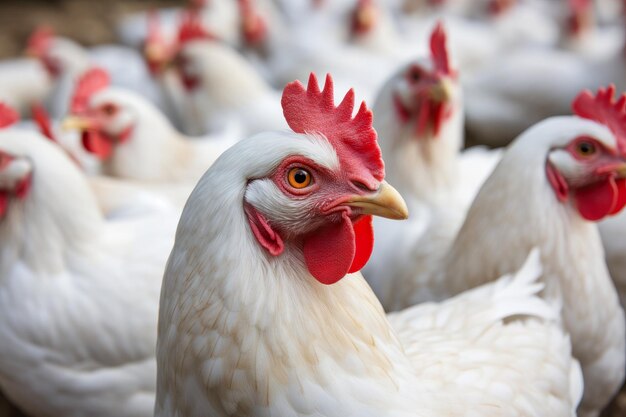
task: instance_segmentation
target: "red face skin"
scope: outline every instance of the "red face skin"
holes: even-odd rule
[[[199,78],[195,75],[190,73],[187,67],[189,64],[188,58],[183,55],[178,55],[175,61],[176,68],[180,77],[182,83],[185,89],[189,92],[195,91],[199,87],[201,83]]]
[[[7,212],[9,203],[12,198],[16,198],[22,200],[28,196],[31,187],[32,179],[32,175],[30,172],[20,178],[11,186],[0,186],[0,219],[4,218]],[[12,162],[17,158],[3,151],[0,151],[0,176],[2,172],[9,167]]]
[[[307,200],[308,219],[305,226],[301,220],[294,220],[292,225],[286,218],[281,225],[271,224],[263,214],[248,204],[246,210],[250,226],[258,242],[273,256],[278,256],[283,252],[285,239],[295,241],[302,246],[306,264],[311,274],[323,284],[331,284],[336,282],[347,274],[361,269],[370,257],[373,246],[373,230],[371,226],[371,215],[363,216],[359,210],[345,204],[356,195],[371,194],[377,190],[380,184],[366,184],[360,178],[350,178],[343,172],[338,173],[330,171],[305,158],[299,157],[286,158],[270,178],[286,196],[295,200]],[[303,169],[310,174],[311,182],[300,189],[289,181],[291,171]]]
[[[352,34],[356,36],[360,36],[368,34],[376,25],[378,17],[378,12],[374,3],[370,0],[360,0],[352,16],[352,25],[351,23]]]
[[[82,135],[82,142],[85,149],[97,157],[102,160],[106,160],[112,155],[115,145],[126,142],[130,137],[132,133],[132,126],[117,135],[112,135],[103,129],[111,123],[120,111],[120,107],[116,103],[107,102],[95,108],[90,108],[83,112],[75,115],[77,117],[85,121],[86,127],[83,128]]]
[[[488,11],[490,15],[495,17],[504,15],[507,12],[516,4],[516,0],[491,0],[488,5]]]
[[[624,179],[624,173],[626,169],[626,159],[594,138],[586,136],[582,136],[574,139],[564,148],[573,158],[586,166],[584,178],[566,178],[549,161],[546,166],[546,176],[560,202],[566,202],[571,198],[580,215],[587,220],[596,221],[619,212],[626,204],[626,179]]]
[[[410,90],[413,102],[409,105],[405,104],[397,92],[393,98],[397,115],[402,122],[406,123],[415,118],[416,137],[423,137],[430,128],[435,138],[439,135],[442,125],[452,115],[452,108],[447,100],[435,100],[432,93],[443,81],[446,76],[432,72],[427,71],[418,65],[411,65],[405,74]]]

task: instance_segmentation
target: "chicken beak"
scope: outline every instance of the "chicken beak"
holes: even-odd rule
[[[374,194],[368,195],[360,195],[352,197],[343,204],[359,209],[361,214],[370,215],[374,215],[391,219],[400,220],[408,219],[408,209],[404,200],[397,190],[390,185],[384,180],[380,185],[379,189]]]
[[[442,78],[432,86],[430,90],[430,94],[432,101],[440,103],[449,101],[453,96],[454,87],[449,79],[445,78]]]
[[[93,127],[93,123],[88,118],[79,116],[67,116],[63,121],[61,126],[63,130],[77,130],[82,131],[87,130]]]
[[[615,171],[620,178],[626,178],[626,162],[622,163],[623,164],[618,165]]]

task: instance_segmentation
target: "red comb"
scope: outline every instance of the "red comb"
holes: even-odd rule
[[[0,101],[0,128],[5,128],[10,126],[18,122],[20,118],[19,114],[13,108],[6,104]]]
[[[436,71],[443,74],[452,76],[456,75],[456,71],[452,68],[447,48],[447,38],[443,23],[439,21],[431,34],[430,43],[431,54],[434,65]]]
[[[27,42],[27,50],[31,53],[37,56],[43,55],[51,43],[54,36],[54,32],[51,27],[45,26],[41,26],[34,31],[30,36]]]
[[[148,32],[145,40],[145,44],[148,45],[155,43],[162,43],[163,39],[160,22],[159,16],[155,9],[149,11],[148,16]]]
[[[210,32],[204,28],[199,14],[195,11],[188,11],[183,13],[178,33],[178,41],[180,45],[195,40],[201,40],[205,39],[212,40],[216,37]]]
[[[585,12],[591,10],[592,5],[592,1],[590,0],[568,0],[568,4],[571,10],[575,13],[580,13]]]
[[[365,167],[376,180],[381,181],[384,177],[384,166],[380,149],[377,143],[377,134],[373,127],[373,114],[363,101],[354,119],[352,115],[355,100],[353,88],[349,90],[340,104],[335,107],[334,102],[333,81],[331,76],[327,75],[323,91],[319,89],[317,77],[312,72],[306,89],[299,81],[290,82],[284,89],[281,102],[285,119],[293,131],[297,133],[321,133],[328,139],[341,159],[349,157],[351,161],[359,160],[359,167],[351,166],[362,172],[361,166]]]
[[[239,10],[241,17],[242,30],[244,38],[248,44],[255,45],[263,42],[267,34],[267,25],[265,19],[258,12],[255,8],[252,0],[238,0]]]
[[[32,117],[35,122],[39,128],[40,132],[46,137],[57,144],[58,142],[53,132],[51,124],[50,118],[47,112],[41,104],[42,103],[34,103],[31,107]]]
[[[606,126],[613,134],[617,141],[619,151],[622,155],[626,155],[626,94],[624,94],[616,101],[614,100],[615,86],[611,84],[606,88],[600,88],[595,96],[588,90],[582,91],[575,99],[572,104],[573,111],[577,116],[597,122]]]
[[[88,103],[93,94],[104,89],[110,85],[110,78],[108,74],[104,69],[98,68],[92,68],[82,75],[78,81],[72,98],[71,109],[72,113],[79,113],[84,111],[88,107]]]

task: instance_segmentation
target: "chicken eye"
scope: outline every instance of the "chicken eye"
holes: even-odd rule
[[[115,114],[117,110],[116,106],[112,104],[106,104],[102,106],[101,109],[104,114],[108,116],[111,116]]]
[[[412,83],[417,83],[422,77],[422,72],[420,68],[415,66],[414,66],[409,69],[409,70],[407,74],[408,81]]]
[[[288,181],[291,186],[297,189],[301,189],[309,186],[312,182],[312,176],[309,171],[303,168],[292,168],[288,173]]]
[[[576,146],[576,149],[577,153],[581,156],[587,157],[592,155],[596,153],[596,148],[594,144],[590,142],[585,141],[581,141],[583,142],[579,142]]]

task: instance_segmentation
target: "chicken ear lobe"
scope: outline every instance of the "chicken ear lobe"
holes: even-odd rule
[[[280,235],[274,231],[263,215],[251,206],[247,205],[245,209],[249,224],[253,233],[259,244],[267,250],[271,255],[276,256],[280,255],[284,250],[284,244]]]

